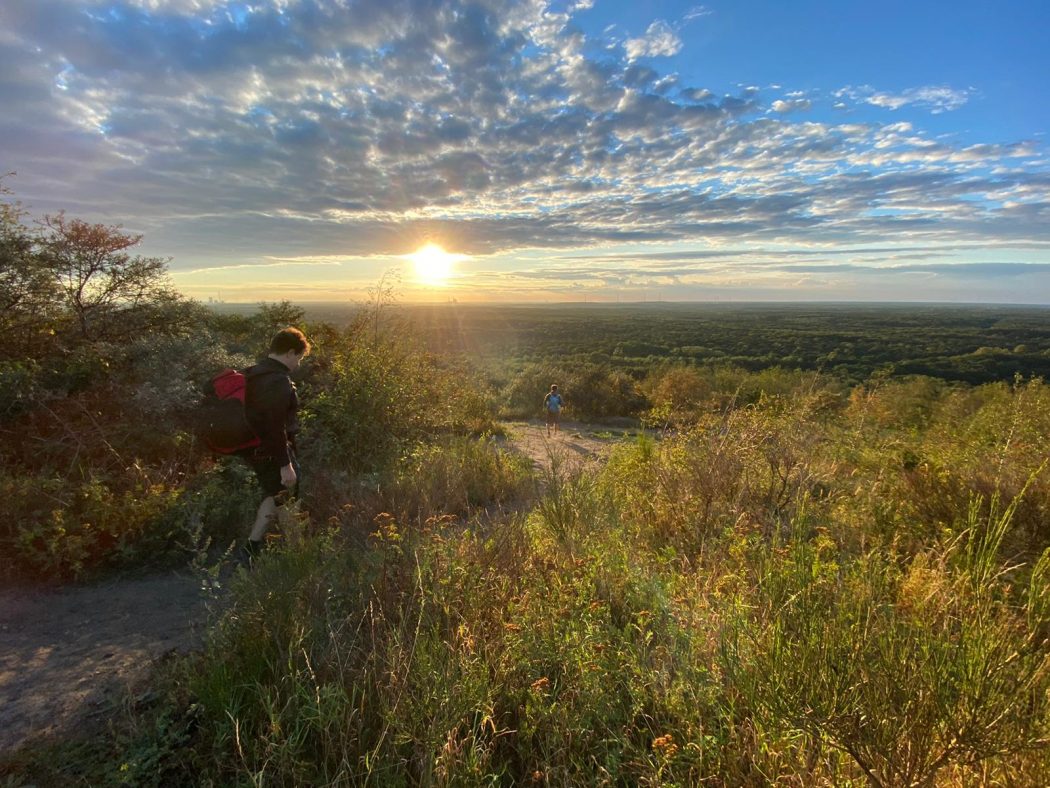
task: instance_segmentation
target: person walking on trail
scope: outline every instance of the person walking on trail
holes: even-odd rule
[[[270,343],[268,356],[246,371],[245,410],[248,422],[260,440],[259,446],[244,451],[242,455],[254,472],[264,493],[244,553],[249,561],[258,555],[263,548],[265,535],[276,519],[278,508],[296,495],[300,473],[295,451],[295,438],[299,428],[297,415],[298,399],[296,388],[290,377],[310,350],[310,343],[299,329],[289,327],[275,334]]]
[[[559,433],[559,421],[560,413],[564,403],[563,399],[559,392],[557,384],[552,384],[550,390],[546,395],[544,399],[544,408],[546,415],[547,436],[551,436],[551,428],[553,424],[554,433]]]

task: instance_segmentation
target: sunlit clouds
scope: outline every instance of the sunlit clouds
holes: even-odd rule
[[[624,44],[628,59],[633,60],[645,56],[653,57],[674,55],[682,48],[682,41],[671,27],[665,21],[657,20],[650,25],[644,36],[633,39],[627,39]]]
[[[479,2],[404,0],[230,2],[208,0],[7,0],[0,7],[0,172],[18,172],[5,182],[31,208],[121,224],[146,236],[144,251],[170,256],[177,286],[196,297],[269,298],[292,291],[305,301],[363,291],[389,268],[403,268],[407,297],[514,299],[625,297],[659,291],[661,297],[910,298],[1050,300],[1050,279],[1040,265],[1050,261],[1050,170],[1041,126],[1022,136],[974,130],[975,111],[1001,111],[993,84],[979,85],[969,71],[956,82],[934,72],[878,85],[863,71],[793,79],[789,70],[755,81],[750,70],[709,83],[711,47],[724,38],[749,47],[748,32],[729,6],[672,3],[632,4],[498,0]],[[889,246],[919,249],[927,283],[918,289]],[[1022,265],[1020,269],[972,268],[952,274],[952,264]],[[419,238],[441,239],[441,246],[417,248]],[[717,263],[691,254],[718,252]],[[871,268],[883,271],[874,291]]]

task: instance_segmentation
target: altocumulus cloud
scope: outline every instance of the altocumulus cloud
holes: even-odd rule
[[[159,250],[179,249],[180,258],[233,262],[275,256],[401,254],[422,237],[440,237],[459,252],[482,254],[525,248],[574,248],[648,242],[759,244],[772,240],[800,243],[1039,244],[1050,241],[1047,164],[1030,142],[960,147],[903,123],[817,122],[808,118],[809,100],[796,92],[775,100],[750,87],[726,94],[658,72],[658,59],[684,47],[673,26],[658,20],[616,48],[586,38],[572,16],[592,3],[556,4],[540,0],[360,0],[351,4],[310,0],[236,3],[219,0],[5,0],[0,7],[0,171],[18,170],[16,188],[37,206],[127,222]],[[968,99],[969,92],[945,87],[919,88],[892,95],[868,87],[843,89],[836,97],[892,110],[910,104],[947,112]],[[696,6],[686,19],[708,13]]]
[[[877,91],[869,85],[860,87],[847,87],[835,92],[837,98],[848,98],[891,110],[895,110],[907,105],[914,105],[927,109],[934,114],[955,110],[966,104],[972,91],[956,89],[946,86],[926,86],[909,89],[897,94]]]
[[[650,25],[643,37],[626,40],[625,47],[628,59],[632,60],[645,56],[653,57],[658,56],[668,56],[676,54],[682,48],[682,42],[674,30],[665,22],[661,20],[657,20]]]

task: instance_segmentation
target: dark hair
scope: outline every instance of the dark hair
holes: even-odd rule
[[[551,391],[553,391],[557,389],[558,388],[557,384],[552,384],[551,387]]]
[[[308,354],[311,348],[310,344],[300,329],[289,327],[274,335],[270,343],[270,353],[281,355],[290,351],[295,351],[297,355],[303,356]]]

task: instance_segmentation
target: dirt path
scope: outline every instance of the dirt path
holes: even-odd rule
[[[197,579],[189,574],[170,573],[138,579],[121,579],[90,586],[74,586],[50,591],[18,589],[0,591],[0,753],[9,752],[38,737],[63,734],[101,723],[123,696],[125,689],[139,685],[157,659],[172,651],[188,651],[199,645],[207,610]]]
[[[549,469],[555,457],[570,466],[598,462],[618,444],[633,437],[636,431],[577,422],[564,422],[559,433],[547,437],[545,422],[539,420],[504,422],[508,444],[517,451],[530,458],[537,469]]]

